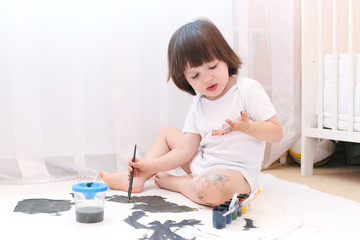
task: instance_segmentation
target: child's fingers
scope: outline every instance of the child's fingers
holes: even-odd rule
[[[141,162],[131,162],[131,166],[135,168],[140,168],[141,166]]]
[[[218,129],[214,129],[216,130],[212,130],[212,134],[213,136],[217,135],[221,135],[221,131]]]
[[[248,112],[242,111],[241,116],[242,116],[242,120],[246,122],[249,121],[249,117],[247,113]]]
[[[223,125],[220,129],[216,129],[212,130],[212,136],[219,135],[224,135],[230,133],[232,131],[232,127],[230,125],[227,121],[226,119],[226,121],[227,123]]]
[[[233,127],[234,123],[235,122],[230,119],[227,119],[224,121],[230,125],[230,127]]]
[[[136,174],[143,171],[147,171],[149,169],[147,169],[148,167],[145,162],[139,161],[140,162],[136,162],[132,163],[132,165],[135,169],[135,172],[134,173]]]
[[[132,162],[132,158],[129,157],[128,160],[128,165],[131,165]]]
[[[138,158],[135,158],[135,162],[132,161],[132,158],[129,158],[128,163],[128,168],[132,168],[130,167],[137,168],[141,168],[143,165],[142,161]]]

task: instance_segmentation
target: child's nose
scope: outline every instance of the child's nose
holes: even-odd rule
[[[213,75],[210,73],[206,73],[205,78],[204,76],[205,82],[209,82],[209,81],[213,80]]]

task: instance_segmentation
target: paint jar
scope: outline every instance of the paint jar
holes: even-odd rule
[[[227,212],[226,208],[219,206],[213,208],[213,227],[217,228],[215,229],[220,229],[225,228],[226,224],[226,217],[222,215]]]
[[[237,217],[241,217],[242,215],[242,209],[241,207],[238,211],[237,209]]]
[[[245,214],[247,211],[247,205],[246,205],[244,206],[243,206],[242,210],[242,214]]]
[[[233,211],[231,214],[232,218],[232,221],[235,221],[237,218],[237,211]]]
[[[103,221],[104,215],[105,193],[108,188],[107,184],[95,182],[85,182],[83,183],[78,183],[73,185],[72,189],[74,193],[75,205],[76,217],[76,221],[82,223],[95,223]]]
[[[237,211],[234,211],[229,214],[230,216],[228,217],[231,217],[231,221],[235,221],[237,218]],[[230,207],[232,199],[231,199],[228,201],[224,203],[229,205],[229,210],[230,208]]]
[[[226,218],[226,224],[230,224],[232,221],[232,215],[231,213],[227,215],[226,214],[225,220]],[[218,206],[225,208],[227,213],[228,209],[229,211],[230,202],[225,202],[225,203]]]
[[[239,194],[238,197],[238,208],[239,206],[239,205],[249,197],[249,195],[247,194]],[[243,208],[239,208],[237,212],[237,217],[243,216],[242,215]],[[245,210],[246,212],[246,207]]]

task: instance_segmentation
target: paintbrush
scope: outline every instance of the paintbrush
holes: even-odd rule
[[[126,201],[130,202],[132,189],[133,182],[134,168],[135,167],[132,167],[132,171],[130,177],[128,192],[128,200]],[[137,147],[135,143],[133,157],[132,162],[135,162],[136,151],[136,147]]]
[[[234,211],[238,211],[241,209],[251,201],[255,199],[260,193],[262,191],[263,185],[262,185],[255,191],[239,205],[237,207],[237,194],[238,193],[234,194],[233,198],[229,207],[229,210],[225,213],[222,215],[225,216],[232,213]]]

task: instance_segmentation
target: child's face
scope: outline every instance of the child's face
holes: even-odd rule
[[[203,95],[210,100],[214,100],[220,98],[224,93],[229,80],[228,67],[226,63],[222,61],[216,59],[212,61],[204,64],[198,67],[191,68],[188,63],[184,73],[184,74],[188,82],[193,88],[197,92]]]

